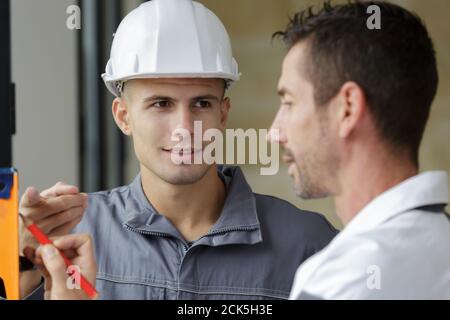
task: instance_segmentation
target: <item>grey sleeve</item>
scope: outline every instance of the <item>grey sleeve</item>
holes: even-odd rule
[[[44,300],[44,291],[45,293],[44,286],[44,279],[42,278],[40,283],[36,289],[23,299],[24,300]]]

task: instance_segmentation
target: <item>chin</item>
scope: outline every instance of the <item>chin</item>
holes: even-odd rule
[[[298,197],[304,200],[322,199],[327,197],[331,195],[327,192],[319,188],[310,186],[306,188],[302,187],[294,186],[294,191],[297,197]]]
[[[311,199],[308,193],[306,193],[304,189],[303,191],[299,186],[294,183],[293,188],[292,186],[293,191],[297,197],[301,198],[303,200],[307,200]]]
[[[173,165],[165,169],[157,175],[163,180],[168,183],[175,185],[186,185],[193,184],[202,179],[207,173],[210,167],[205,165]]]

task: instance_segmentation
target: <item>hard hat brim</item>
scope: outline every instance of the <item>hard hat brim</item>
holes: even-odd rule
[[[104,81],[107,88],[114,96],[119,97],[120,95],[119,91],[116,86],[116,83],[120,81],[124,82],[129,80],[136,79],[168,78],[215,78],[229,80],[232,82],[238,81],[240,78],[240,74],[235,74],[216,72],[210,72],[212,73],[204,72],[199,73],[195,72],[189,73],[151,73],[137,74],[129,75],[121,77],[114,77],[104,72],[101,76]]]

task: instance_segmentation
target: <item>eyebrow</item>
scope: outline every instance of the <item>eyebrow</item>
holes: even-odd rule
[[[148,102],[162,100],[168,100],[172,101],[176,99],[166,96],[157,95],[153,95],[148,97],[147,97],[142,100],[143,103]]]
[[[157,95],[153,95],[148,97],[147,97],[142,100],[143,103],[154,101],[166,100],[171,101],[178,101],[175,99],[167,96]],[[217,97],[213,95],[200,95],[202,96],[197,96],[190,99],[191,101],[208,100],[213,100],[219,102],[220,102],[220,99]]]
[[[220,102],[220,99],[217,97],[213,95],[200,95],[202,96],[198,96],[191,99],[192,101],[207,100],[213,100],[217,102]]]

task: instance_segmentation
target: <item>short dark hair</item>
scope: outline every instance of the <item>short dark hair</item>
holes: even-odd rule
[[[418,165],[418,151],[433,100],[437,91],[438,77],[434,47],[426,28],[418,16],[394,4],[382,1],[355,1],[340,5],[332,5],[328,1],[315,13],[312,7],[297,13],[291,18],[286,30],[274,33],[273,37],[281,37],[289,49],[299,42],[306,41],[308,50],[305,76],[313,85],[315,102],[319,105],[325,105],[334,97],[345,82],[355,81],[363,90],[376,126],[382,137],[392,146],[409,152],[416,166]],[[378,5],[381,13],[381,29],[368,29],[366,20],[372,15],[367,13],[367,8],[372,5]]]

